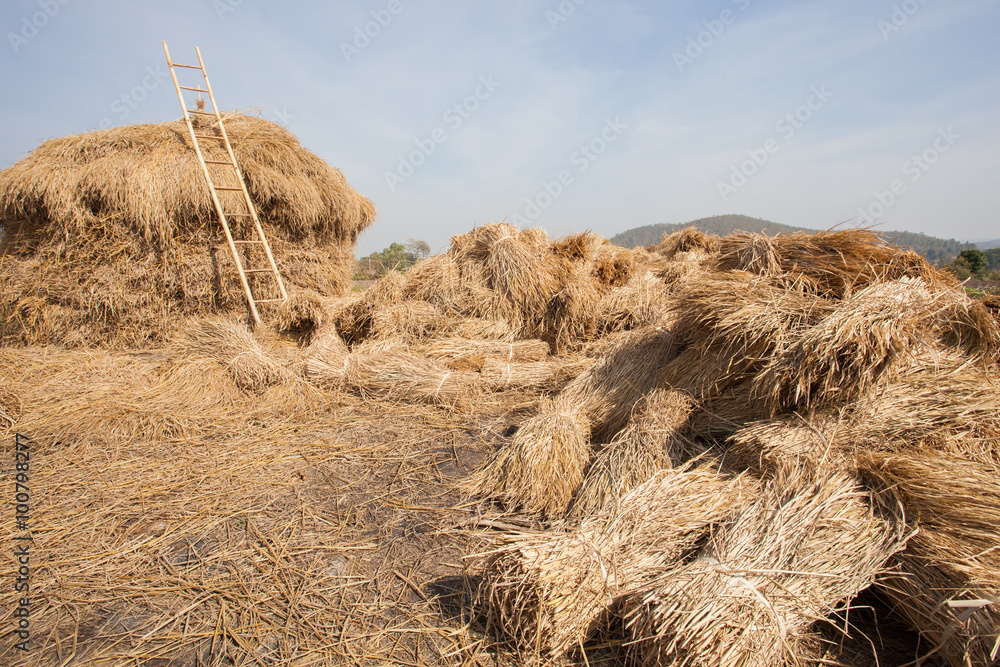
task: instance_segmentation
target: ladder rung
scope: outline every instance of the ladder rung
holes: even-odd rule
[[[226,160],[222,161],[216,160],[207,160],[207,159],[203,161],[207,164],[220,164],[231,165],[234,164],[230,161]]]
[[[242,191],[243,187],[232,187],[214,186],[214,189],[224,191]]]
[[[204,93],[206,93],[211,92],[206,89],[202,89],[198,87],[183,86],[179,86],[181,89],[186,90],[194,91]]]
[[[186,65],[174,63],[170,63],[171,68],[172,67],[177,67],[202,70],[204,69],[200,66]]]
[[[274,273],[272,269],[268,268],[266,269],[244,269],[244,273],[248,274],[267,273]]]
[[[199,139],[211,139],[223,141],[225,137],[221,136],[211,135],[200,135],[196,134],[195,137]]]
[[[233,243],[236,244],[262,244],[263,242],[264,241],[254,240],[234,240]]]
[[[234,217],[253,217],[249,214],[245,213],[226,213],[224,214],[227,218]]]
[[[215,117],[217,113],[211,112],[206,112],[198,110],[193,110],[187,109],[187,112],[190,114],[202,115]]]
[[[255,303],[266,303],[279,302],[283,302],[286,300],[284,299],[266,299],[262,300],[255,300]]]

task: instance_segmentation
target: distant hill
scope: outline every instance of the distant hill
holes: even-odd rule
[[[1000,239],[994,239],[996,240],[989,241],[979,242],[975,244],[979,249],[984,250],[996,248],[1000,248]]]
[[[658,243],[664,234],[677,231],[693,226],[704,232],[722,236],[737,231],[765,232],[770,235],[789,233],[797,231],[814,231],[803,227],[795,227],[742,215],[731,214],[704,218],[684,223],[662,223],[633,228],[620,233],[611,238],[611,242],[625,247],[646,246]]]
[[[662,223],[638,227],[621,232],[610,239],[613,243],[626,247],[644,246],[656,244],[665,233],[669,233],[693,226],[704,232],[723,236],[736,231],[747,231],[771,235],[786,234],[798,231],[814,232],[819,230],[782,224],[743,215],[730,214],[699,219],[684,223]],[[889,242],[902,247],[910,248],[926,257],[929,261],[948,260],[955,257],[963,250],[976,248],[977,244],[960,242],[954,239],[942,239],[919,233],[876,230]],[[982,243],[978,247],[985,249]],[[996,243],[1000,245],[1000,239]]]

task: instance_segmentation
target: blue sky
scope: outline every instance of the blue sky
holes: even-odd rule
[[[261,0],[185,0],[158,4],[119,0],[6,0],[0,8],[0,69],[5,93],[0,104],[0,169],[14,163],[44,140],[112,125],[168,121],[181,115],[166,69],[160,40],[166,40],[176,62],[193,62],[200,45],[220,107],[254,112],[289,127],[306,147],[343,171],[352,185],[375,202],[380,217],[360,241],[359,254],[410,238],[424,239],[438,252],[456,232],[503,219],[546,228],[552,236],[589,229],[608,236],[634,226],[734,212],[817,229],[855,221],[961,239],[1000,239],[1000,4],[994,0],[691,1],[583,0],[268,2]]]

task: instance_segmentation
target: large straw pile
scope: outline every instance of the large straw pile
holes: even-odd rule
[[[351,345],[379,334],[372,330],[372,317],[377,311],[402,303],[426,313],[418,318],[435,335],[448,328],[468,327],[469,319],[479,323],[475,336],[509,341],[525,337],[547,341],[555,353],[578,350],[583,343],[649,324],[657,318],[662,285],[652,274],[650,262],[639,262],[632,251],[612,245],[593,233],[580,233],[550,242],[543,229],[520,230],[504,222],[480,227],[453,237],[448,251],[414,266],[403,278],[386,276],[354,304],[342,310],[338,327]]]
[[[5,231],[0,263],[0,339],[6,344],[80,344],[137,347],[161,344],[178,322],[190,315],[243,311],[246,301],[184,122],[129,126],[50,140],[0,175],[0,223]],[[224,118],[228,135],[282,274],[289,286],[332,296],[348,290],[356,235],[374,220],[373,204],[350,187],[341,173],[302,147],[291,133],[270,121],[231,113]],[[241,193],[221,192],[225,211],[242,211]],[[219,142],[203,142],[206,159],[226,159]],[[214,170],[217,186],[237,185],[232,170]],[[259,299],[274,297],[272,280],[256,285]],[[250,238],[251,227],[245,222],[234,227],[236,238]],[[256,250],[246,260],[254,266],[267,266]],[[197,131],[210,134],[219,131],[207,122]]]
[[[614,631],[616,617],[629,626],[628,653],[643,664],[779,665],[816,658],[815,625],[870,585],[926,642],[923,651],[938,652],[953,665],[990,665],[1000,651],[1000,568],[992,556],[1000,539],[1000,524],[990,518],[997,507],[994,476],[1000,468],[1000,397],[997,380],[1000,328],[985,306],[916,255],[881,244],[871,231],[853,230],[771,238],[747,233],[716,239],[688,230],[647,249],[667,291],[660,293],[661,341],[657,349],[616,347],[551,400],[561,415],[572,409],[588,428],[575,428],[571,446],[545,425],[552,410],[544,408],[474,478],[474,491],[508,507],[570,522],[570,533],[504,537],[485,566],[486,582],[479,596],[525,650],[552,657],[583,648],[586,637]],[[657,579],[644,593],[620,598],[585,577],[571,571],[554,576],[554,564],[580,561],[572,534],[584,529],[588,545],[620,539],[595,529],[595,520],[626,501],[649,478],[707,453],[731,473],[749,469],[762,480],[763,490],[731,522],[715,520],[711,540],[691,563],[667,549],[656,569],[666,574],[614,571],[616,588],[642,587],[649,576]],[[636,525],[628,538],[642,545],[644,532]],[[589,600],[586,613],[571,614],[582,599]],[[528,471],[514,462],[545,461]]]

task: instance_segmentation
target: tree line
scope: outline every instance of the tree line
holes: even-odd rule
[[[376,279],[392,271],[405,271],[421,260],[429,256],[431,247],[424,241],[410,238],[404,243],[394,242],[384,249],[357,260],[354,273],[357,280],[371,280]]]

